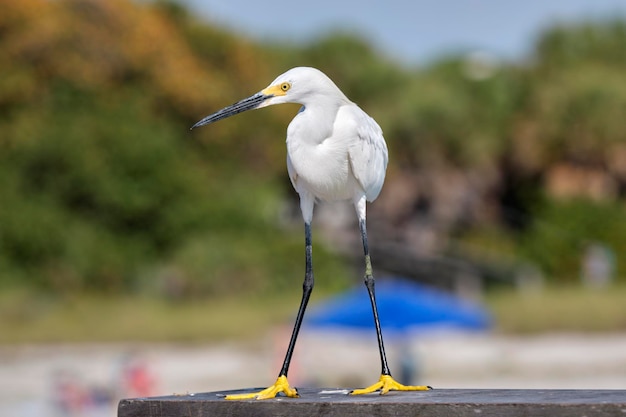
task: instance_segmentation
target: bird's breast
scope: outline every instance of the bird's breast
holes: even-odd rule
[[[348,155],[348,148],[345,142],[336,138],[328,138],[318,143],[312,143],[288,137],[287,144],[288,155],[294,172],[290,174],[295,188],[299,193],[303,189],[311,193],[319,199],[328,201],[348,199],[353,197],[359,186],[351,172]]]

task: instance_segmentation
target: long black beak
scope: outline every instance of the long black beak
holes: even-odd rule
[[[204,118],[192,126],[191,129],[215,122],[220,120],[245,111],[258,108],[264,101],[274,96],[261,93],[256,94],[251,96],[222,109]]]

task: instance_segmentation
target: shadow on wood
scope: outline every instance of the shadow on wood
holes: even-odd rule
[[[383,396],[376,394],[357,396],[347,395],[348,390],[299,388],[300,398],[295,399],[282,397],[270,400],[228,401],[223,399],[224,392],[219,392],[147,398],[126,399],[119,402],[118,417],[150,417],[271,416],[412,416],[427,417],[470,416],[474,417],[505,416],[573,417],[578,416],[626,416],[626,390],[550,390],[476,389],[438,389],[422,392],[392,392]],[[252,390],[239,390],[243,392]]]

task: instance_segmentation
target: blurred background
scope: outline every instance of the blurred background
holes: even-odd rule
[[[616,0],[588,0],[537,2],[490,1],[390,2],[368,6],[356,1],[297,4],[278,1],[0,0],[0,415],[113,415],[119,398],[268,385],[278,371],[300,295],[304,264],[302,220],[285,168],[285,130],[299,106],[287,105],[251,112],[190,133],[188,128],[202,117],[262,89],[279,74],[294,66],[317,66],[383,127],[391,158],[382,194],[367,210],[374,275],[424,285],[428,301],[452,296],[459,305],[480,309],[486,318],[478,330],[446,322],[416,330],[411,323],[389,334],[392,368],[407,382],[443,387],[554,388],[624,388],[626,384],[626,258],[626,129],[626,3]],[[306,322],[290,376],[295,385],[356,386],[374,382],[379,368],[373,331],[345,331]],[[316,281],[311,308],[324,309],[324,301],[361,284],[362,250],[351,204],[318,205],[313,223]]]

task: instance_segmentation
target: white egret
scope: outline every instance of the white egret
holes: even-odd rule
[[[366,201],[373,201],[379,195],[384,181],[388,157],[388,151],[379,125],[360,108],[343,94],[330,78],[317,69],[306,67],[296,67],[277,77],[268,87],[253,95],[200,120],[191,129],[202,126],[244,111],[282,103],[297,103],[303,105],[288,127],[286,143],[287,147],[287,165],[289,177],[300,198],[300,205],[305,227],[305,273],[302,298],[284,361],[277,380],[273,385],[259,392],[226,396],[227,399],[274,398],[280,391],[289,397],[298,397],[297,389],[291,388],[287,379],[288,370],[305,311],[314,283],[312,255],[311,224],[315,200],[351,200],[356,208],[365,257],[365,282],[371,303],[377,336],[382,370],[379,381],[364,389],[353,390],[350,394],[362,394],[378,391],[383,394],[391,390],[429,390],[428,386],[407,386],[400,384],[393,379],[387,362],[375,298],[374,281],[368,247],[366,227]]]

